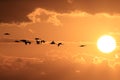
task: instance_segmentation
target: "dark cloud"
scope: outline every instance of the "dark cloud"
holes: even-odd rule
[[[78,10],[84,11],[90,13],[94,13],[92,14],[96,13],[100,13],[103,12],[112,14],[115,13],[119,13],[120,12],[120,8],[119,5],[120,1],[118,0],[114,1],[116,0],[74,0],[72,4],[76,7],[74,8],[80,9]]]
[[[120,8],[119,6],[120,2],[119,0],[113,1],[115,0],[49,0],[51,1],[47,0],[34,0],[36,1],[30,0],[24,0],[26,1],[22,0],[18,1],[19,0],[11,0],[13,1],[7,0],[1,0],[0,3],[0,22],[19,22],[30,21],[27,17],[27,15],[37,8],[42,8],[55,11],[60,12],[68,12],[74,10],[79,10],[90,13],[106,12],[109,13],[118,13],[120,12]]]
[[[24,0],[19,1],[15,0],[10,1],[6,0],[4,1],[0,1],[0,13],[1,11],[0,16],[0,22],[19,22],[30,21],[27,17],[27,15],[33,11],[35,9],[41,7],[46,9],[55,10],[62,12],[64,12],[64,8],[65,9],[69,6],[65,5],[68,3],[67,2],[66,0],[61,1],[57,0],[50,0],[52,1],[44,0],[35,0],[37,1],[30,0],[22,1]]]

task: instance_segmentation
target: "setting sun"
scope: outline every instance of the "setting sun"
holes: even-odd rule
[[[116,42],[114,38],[113,37],[108,35],[103,35],[105,36],[102,36],[98,39],[97,44],[98,49],[102,52],[106,54],[110,53],[111,52],[114,50],[115,50],[116,46]]]

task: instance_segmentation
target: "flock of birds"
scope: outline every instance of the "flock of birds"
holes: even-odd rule
[[[23,39],[21,40],[15,40],[15,42],[22,42],[26,45],[30,45],[32,42],[28,40]],[[46,42],[45,40],[40,40],[39,38],[35,38],[36,45],[37,44],[42,44]],[[58,43],[55,42],[55,41],[51,41],[53,42],[50,42],[50,44],[57,44],[58,48],[61,44],[62,45],[64,44],[60,42]]]
[[[18,42],[16,43],[22,42],[26,45],[30,45],[32,42],[29,40],[24,39],[20,40],[16,40],[13,42]],[[41,40],[40,38],[35,38],[36,45],[37,44],[42,44],[46,42],[45,40]],[[55,45],[53,44],[57,44],[58,47],[64,44],[60,42],[58,43],[54,42],[56,41],[51,41],[50,44]],[[80,47],[84,47],[87,46],[83,44],[81,45],[80,46]],[[4,33],[4,35],[10,35],[10,33]]]

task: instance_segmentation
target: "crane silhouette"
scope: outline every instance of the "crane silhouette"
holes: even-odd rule
[[[64,45],[61,43],[56,44],[58,45],[59,48],[60,45]]]
[[[42,43],[40,44],[47,42],[44,40],[39,41]]]
[[[49,44],[56,44],[55,41],[53,41]]]
[[[80,47],[85,47],[87,45],[80,45]]]
[[[10,33],[4,33],[4,35],[10,35]]]
[[[41,43],[39,38],[35,38],[36,42],[36,44],[40,44]]]
[[[24,40],[19,40],[24,43],[25,43],[25,45],[29,44],[30,46],[31,42],[28,40],[22,39]]]

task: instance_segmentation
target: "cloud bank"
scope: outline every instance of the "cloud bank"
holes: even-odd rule
[[[25,0],[27,1],[22,0],[18,1],[14,0],[10,1],[2,1],[4,0],[0,1],[0,22],[10,23],[13,22],[27,22],[32,21],[28,19],[27,15],[32,12],[37,8],[41,8],[60,13],[65,13],[70,12],[76,10],[83,11],[81,12],[86,12],[92,14],[101,13],[116,14],[116,13],[119,14],[120,12],[120,6],[119,8],[120,1],[118,0],[117,1],[111,0],[98,0],[100,1],[96,0],[60,0],[62,1],[56,0],[50,0],[52,1],[46,0],[38,0],[34,1],[30,0]]]
[[[119,60],[119,58],[111,60],[106,58],[98,57],[93,57],[79,55],[68,57],[69,56],[50,55],[43,58],[30,58],[20,57],[16,57],[0,56],[0,79],[3,80],[43,80],[78,80],[82,79],[83,80],[118,80],[120,79],[119,74],[120,74],[119,70],[120,64],[118,60]]]

